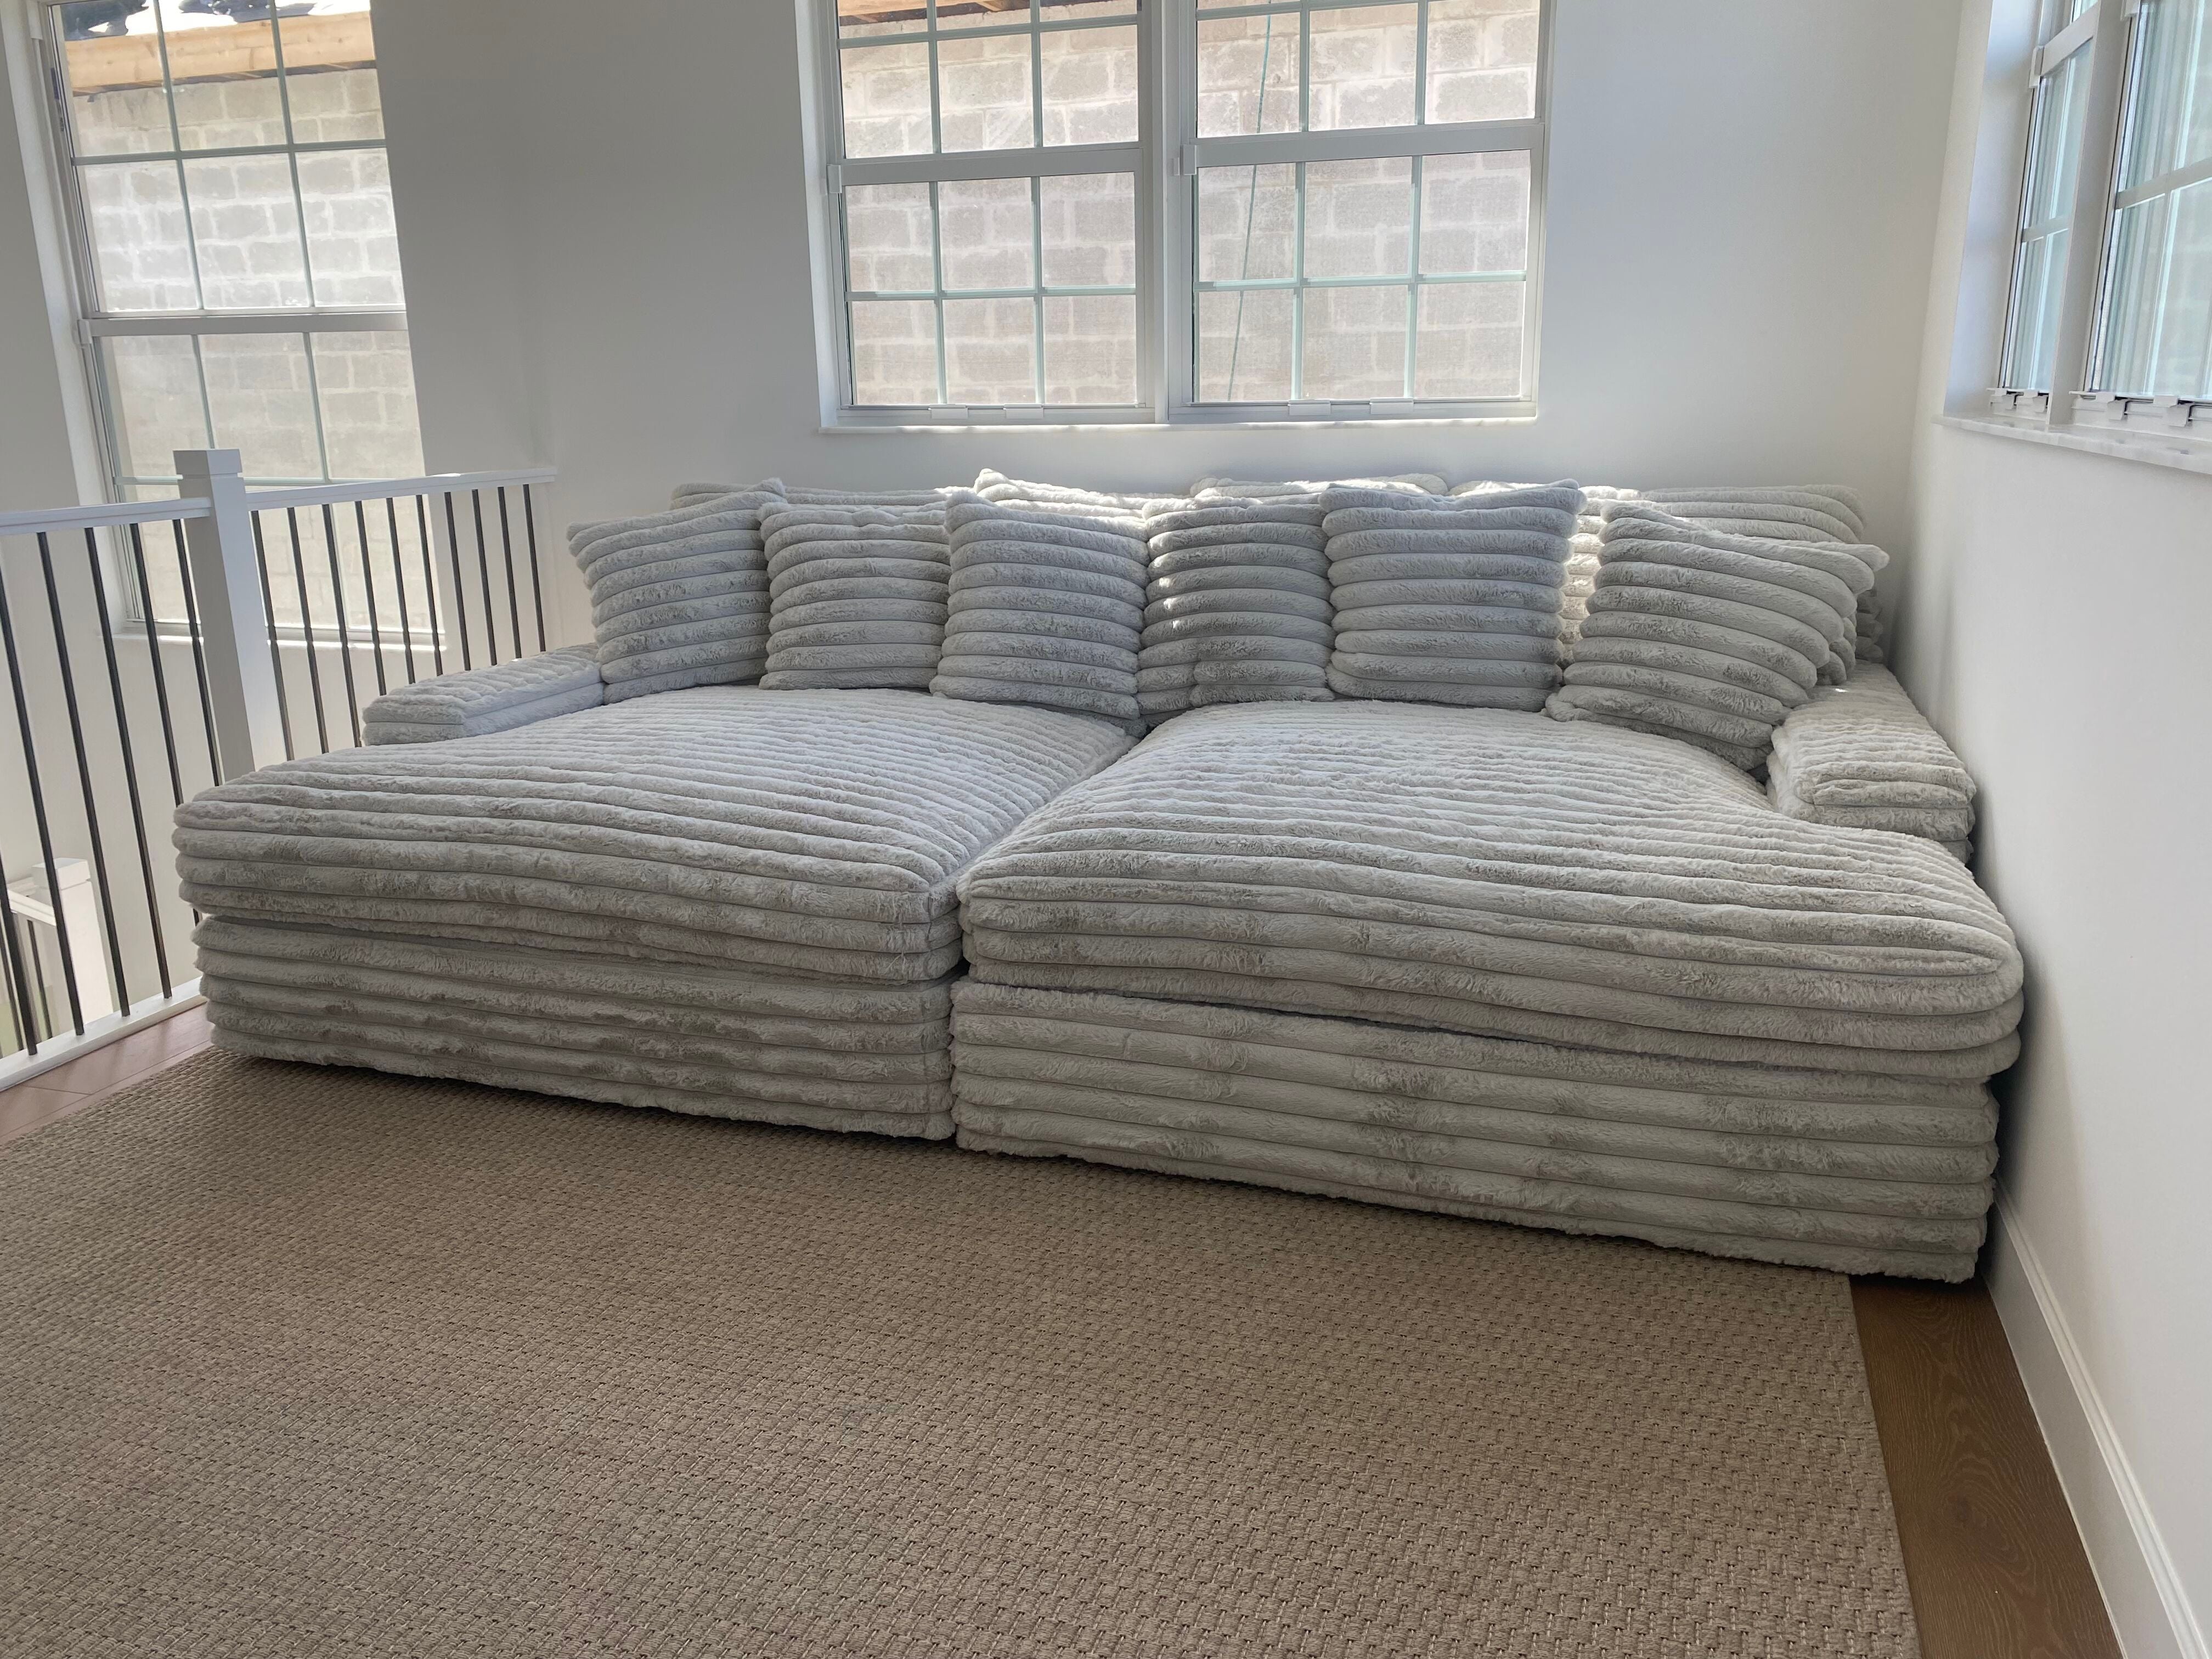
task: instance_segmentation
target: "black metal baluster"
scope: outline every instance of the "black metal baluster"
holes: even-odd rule
[[[526,520],[528,564],[532,580],[535,623],[540,653],[547,649],[547,636],[541,584],[538,551],[534,526],[534,514],[531,484],[526,483],[521,487]]]
[[[396,507],[396,497],[386,497],[389,535],[401,628],[402,644],[409,684],[416,684],[417,677],[416,661],[412,644],[412,619],[406,585],[401,538]]]
[[[448,534],[448,550],[453,578],[455,615],[460,635],[460,642],[464,672],[473,667],[466,617],[466,599],[455,518],[453,497],[451,492],[445,492],[444,499]]]
[[[507,588],[510,613],[510,629],[514,648],[514,656],[519,659],[526,654],[520,633],[519,609],[519,586],[515,572],[506,486],[499,486],[496,492]]]
[[[184,793],[163,665],[158,624],[153,615],[140,525],[129,526],[129,539],[138,592],[148,597],[146,624],[150,664],[173,801],[179,807],[184,802]]]
[[[280,724],[287,759],[296,758],[289,720],[286,678],[275,613],[260,512],[257,509],[250,514],[264,610],[264,618],[279,710]]]
[[[118,1007],[127,1012],[130,1001],[96,800],[66,635],[64,614],[53,568],[48,534],[42,532],[36,536],[44,583],[48,602],[57,662],[70,726],[109,959],[109,969]],[[58,915],[61,901],[58,889],[52,897]]]
[[[19,951],[15,913],[6,881],[0,878],[0,964],[4,964],[4,976],[11,1018],[21,1037],[24,1052],[35,1056],[38,1047],[38,1018]],[[6,860],[4,852],[0,852],[0,871],[4,871]]]
[[[286,508],[297,600],[305,638],[305,656],[309,676],[319,752],[329,753],[326,718],[304,573],[304,562],[295,508]]]
[[[66,990],[76,1035],[83,1035],[84,1023],[53,846],[4,579],[4,570],[0,570],[0,647],[4,647],[25,768],[61,952]]]
[[[365,504],[356,500],[356,506],[358,550],[362,565],[371,635],[374,663],[380,696],[389,691],[385,665],[377,599],[368,546]]]
[[[216,726],[204,645],[189,566],[183,520],[170,522],[185,602],[210,769],[210,782],[219,784],[225,779],[218,753]]]
[[[173,995],[143,808],[114,639],[100,567],[101,558],[93,529],[87,527],[85,534],[89,570],[108,672],[117,731],[130,803],[159,981],[164,999]],[[127,1014],[130,1004],[126,998],[121,1006]],[[118,979],[122,978],[118,957]]]
[[[350,651],[350,637],[344,613],[346,607],[336,544],[334,518],[329,503],[321,506],[325,538],[326,557],[333,586],[335,611],[340,646],[343,682],[346,693],[350,727],[355,747],[362,744],[358,698]],[[310,638],[312,649],[313,639],[311,625]]]
[[[495,614],[480,489],[471,489],[471,495],[477,555],[483,602],[483,615],[488,655],[493,666],[501,661],[497,652]]]
[[[441,677],[445,672],[442,653],[442,624],[436,611],[435,589],[432,550],[432,535],[428,517],[426,498],[419,495],[416,497],[418,525],[418,544],[422,557],[426,611],[430,624],[430,635],[435,673]]]

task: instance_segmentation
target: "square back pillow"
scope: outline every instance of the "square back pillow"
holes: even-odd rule
[[[1156,721],[1194,708],[1222,702],[1328,700],[1327,670],[1333,631],[1323,514],[1318,495],[1283,495],[1261,501],[1217,496],[1186,503],[1158,505],[1144,520],[1150,559],[1138,672],[1138,700],[1146,719]]]
[[[763,520],[770,600],[767,666],[760,682],[764,689],[881,688],[926,690],[936,672],[946,615],[949,547],[942,507],[879,507],[793,505],[769,511]]]

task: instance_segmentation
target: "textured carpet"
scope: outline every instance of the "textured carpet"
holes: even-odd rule
[[[0,1654],[25,1655],[1376,1656],[1911,1656],[1915,1631],[1843,1279],[1237,1187],[604,1107],[210,1054],[0,1152]]]

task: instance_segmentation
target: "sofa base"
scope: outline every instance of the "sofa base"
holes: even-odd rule
[[[671,968],[509,947],[451,944],[208,918],[197,931],[204,993],[218,1048],[264,1057],[468,1081],[597,1101],[795,1126],[941,1139],[951,1133],[947,981],[901,986],[856,985],[706,968]]]
[[[1096,994],[1043,991],[963,981],[955,986],[955,1117],[960,1145],[976,1150],[1079,1158],[1162,1172],[1234,1181],[1832,1271],[1960,1280],[1972,1275],[1991,1195],[1995,1105],[1979,1081],[1899,1079],[1624,1055],[1337,1019]]]

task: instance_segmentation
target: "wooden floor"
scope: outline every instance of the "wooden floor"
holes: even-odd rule
[[[2121,1659],[2118,1647],[1992,1304],[1979,1282],[1955,1287],[1870,1278],[1852,1281],[1856,1320],[1925,1659]],[[0,1093],[0,1145],[89,1106],[207,1046],[211,1035],[203,1010],[195,1008]]]

